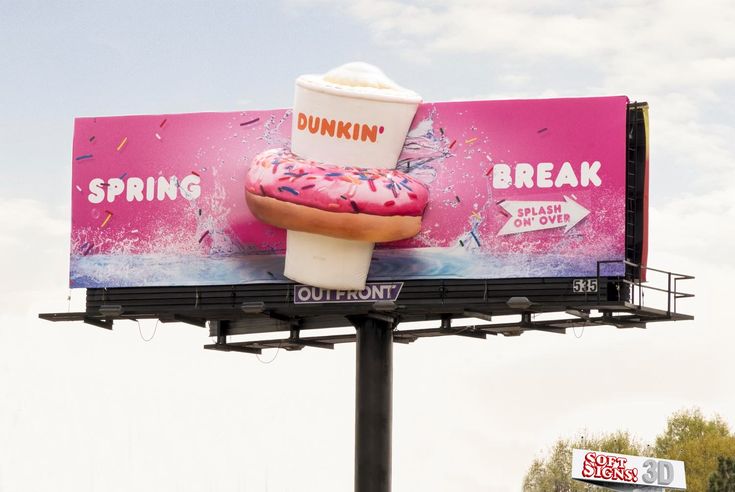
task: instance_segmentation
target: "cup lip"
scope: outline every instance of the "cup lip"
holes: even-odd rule
[[[381,89],[369,87],[362,87],[346,86],[332,83],[325,81],[321,75],[316,75],[308,74],[299,76],[296,80],[296,85],[306,89],[324,93],[341,97],[363,99],[406,104],[420,104],[422,100],[421,96],[410,90],[404,89],[405,92],[389,89]]]

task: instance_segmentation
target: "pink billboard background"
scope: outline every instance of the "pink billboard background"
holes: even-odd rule
[[[430,103],[420,105],[397,167],[428,185],[430,197],[419,235],[409,240],[378,245],[371,266],[369,280],[460,278],[466,279],[594,276],[598,261],[625,259],[625,157],[626,97],[617,97]],[[254,219],[245,202],[244,177],[252,156],[269,148],[290,146],[291,110],[237,112],[83,118],[75,119],[72,165],[72,218],[70,286],[80,287],[167,286],[289,282],[282,276],[286,233]]]

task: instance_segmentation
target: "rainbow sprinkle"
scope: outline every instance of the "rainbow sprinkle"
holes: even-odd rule
[[[456,143],[456,140],[453,140],[449,146],[449,150],[450,148],[451,150]]]
[[[100,227],[100,228],[104,228],[112,217],[113,215],[113,213],[109,211],[106,211],[107,216],[106,217]]]
[[[86,155],[81,155],[75,158],[76,161],[84,160],[85,159],[89,159],[93,157],[93,154],[84,154]]]
[[[123,138],[119,145],[118,145],[116,150],[119,151],[124,147],[128,140],[128,138],[127,136]]]
[[[480,242],[476,235],[475,235],[474,231],[470,231],[470,233],[476,242],[478,246],[481,246]]]
[[[91,136],[89,139],[89,142],[93,142],[94,141],[96,137],[95,136]]]
[[[255,123],[261,119],[258,116],[257,118],[241,123],[240,122],[240,126],[246,126]]]
[[[475,142],[478,138],[476,137],[475,137],[465,140],[465,144],[471,144]]]
[[[207,230],[201,235],[198,241],[198,243],[201,243],[205,238],[205,237],[209,235],[209,231]]]
[[[540,129],[536,132],[538,133],[542,133],[548,130],[548,129],[549,128],[545,127]]]
[[[86,242],[81,245],[81,252],[83,256],[87,256],[91,251],[94,245],[90,242]]]
[[[167,122],[167,118],[163,118],[165,119],[160,123],[159,128],[163,128],[163,127],[166,123]]]
[[[77,191],[81,192],[83,191],[81,187],[78,185],[77,185],[74,187],[78,190]]]
[[[279,192],[285,192],[283,191],[290,193],[294,195],[299,195],[299,192],[292,188],[287,186],[282,186],[277,188]]]
[[[161,135],[160,137],[159,133],[155,133],[155,136],[159,141],[162,140]]]

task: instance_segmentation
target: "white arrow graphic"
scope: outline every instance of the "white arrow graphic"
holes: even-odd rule
[[[528,232],[561,227],[565,227],[565,233],[588,215],[590,211],[565,195],[563,201],[504,201],[499,204],[512,216],[497,234],[504,235]]]

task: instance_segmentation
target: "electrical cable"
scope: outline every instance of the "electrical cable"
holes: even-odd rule
[[[582,337],[584,333],[585,327],[583,324],[581,327],[581,331],[579,335],[577,335],[576,326],[573,324],[572,323],[572,328],[574,336],[578,339],[582,338]]]
[[[138,325],[138,329],[141,339],[146,342],[149,342],[155,337],[157,330],[158,325],[160,320],[158,318],[154,327],[154,328],[153,332],[149,338],[147,339],[143,336],[141,328],[140,320],[136,320],[136,321]]]
[[[260,354],[255,354],[258,360],[261,364],[269,364],[273,362],[277,357],[281,349],[281,346],[282,342],[279,342],[276,352],[272,359],[268,361],[265,361],[261,359]]]

